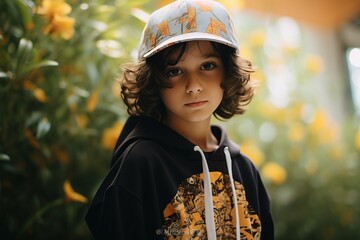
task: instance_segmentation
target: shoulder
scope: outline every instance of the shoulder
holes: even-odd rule
[[[123,160],[123,168],[134,168],[138,170],[142,170],[142,169],[147,167],[152,164],[156,161],[160,161],[165,157],[163,157],[166,151],[165,150],[163,146],[159,143],[155,141],[151,140],[145,140],[143,139],[138,141],[133,145],[132,145],[131,149],[128,149],[127,155],[123,157],[122,162]]]
[[[113,167],[110,172],[115,176],[112,177],[113,181],[113,184],[120,186],[129,191],[132,192],[136,191],[141,188],[141,184],[143,184],[145,179],[149,179],[156,176],[156,172],[160,171],[158,167],[162,161],[164,161],[162,146],[158,143],[154,141],[148,140],[140,140],[132,144],[130,148],[125,150],[127,154],[124,154],[118,159]],[[134,195],[138,195],[137,191]]]
[[[128,154],[127,158],[132,158],[130,159],[137,158],[147,158],[156,156],[160,153],[164,152],[164,148],[163,145],[156,141],[152,140],[149,140],[143,139],[136,142],[129,151]]]

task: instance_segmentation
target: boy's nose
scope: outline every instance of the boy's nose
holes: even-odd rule
[[[202,92],[203,89],[202,86],[198,80],[194,79],[189,79],[186,86],[186,90],[185,88],[187,94],[193,94]]]

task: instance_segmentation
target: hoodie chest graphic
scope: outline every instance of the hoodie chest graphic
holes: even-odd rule
[[[203,174],[197,174],[188,178],[179,185],[177,192],[172,200],[166,207],[163,212],[164,217],[164,221],[162,233],[165,239],[207,239],[205,219],[204,194],[203,185]],[[220,172],[210,172],[210,176],[212,188],[212,196],[214,209],[214,217],[217,239],[236,239],[236,228],[235,211],[229,176]],[[253,240],[260,239],[261,223],[257,215],[246,199],[245,192],[243,185],[235,181],[235,185],[237,197],[237,202],[240,219],[240,229],[241,239]]]

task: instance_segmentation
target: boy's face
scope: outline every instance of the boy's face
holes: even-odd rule
[[[185,52],[177,63],[175,63],[180,53],[180,49],[173,51],[167,59],[165,70],[165,74],[172,87],[170,88],[164,88],[160,90],[160,95],[167,110],[165,116],[165,121],[179,122],[199,122],[210,119],[213,113],[222,101],[223,95],[223,90],[220,85],[224,77],[224,68],[223,63],[220,57],[213,48],[209,41],[194,41],[188,43]]]

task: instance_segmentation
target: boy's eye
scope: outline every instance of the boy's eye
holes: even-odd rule
[[[214,69],[216,65],[214,63],[208,62],[210,63],[204,63],[201,67],[202,70],[210,70]]]
[[[171,69],[167,71],[167,76],[172,77],[178,76],[178,75],[182,74],[182,70],[177,68],[173,68],[175,69]]]

